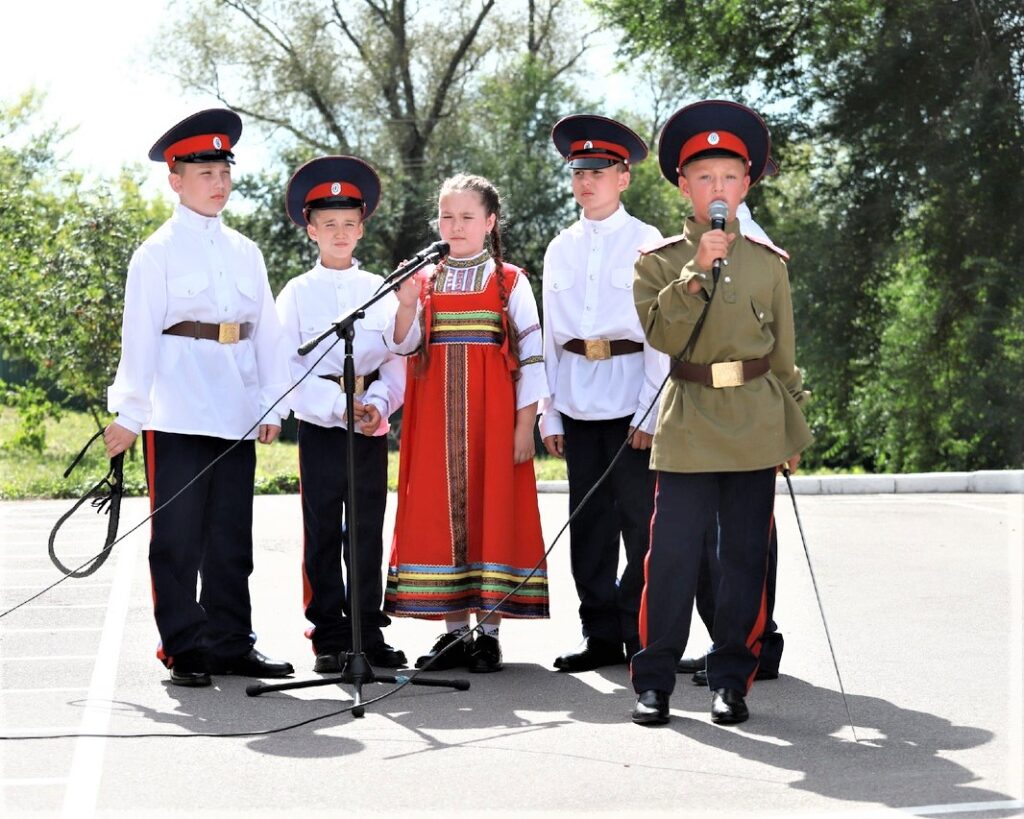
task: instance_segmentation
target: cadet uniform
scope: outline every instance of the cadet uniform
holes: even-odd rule
[[[350,543],[342,522],[353,513],[348,508],[347,433],[346,398],[342,381],[345,345],[338,343],[318,362],[322,349],[301,357],[295,350],[342,316],[368,302],[381,287],[382,277],[361,269],[356,259],[344,271],[325,267],[321,258],[311,270],[287,282],[276,303],[291,354],[291,377],[297,382],[315,361],[314,371],[288,397],[299,424],[298,437],[304,536],[302,568],[305,616],[314,626],[307,631],[317,656],[315,671],[338,672],[344,667],[339,655],[352,650]],[[355,399],[378,408],[383,422],[371,437],[356,429],[353,445],[357,476],[356,487],[360,619],[363,651],[372,665],[398,668],[406,663],[404,654],[386,645],[381,629],[391,621],[381,610],[383,596],[382,573],[382,533],[387,492],[387,418],[401,406],[405,387],[406,361],[385,348],[382,333],[397,309],[397,299],[391,292],[368,309],[365,317],[354,322],[353,363],[357,378]],[[363,221],[375,211],[381,187],[374,169],[355,157],[332,156],[316,158],[296,170],[285,193],[289,215],[298,226],[306,227],[311,210],[358,210]],[[349,583],[347,590],[341,563],[343,550]]]
[[[550,242],[545,255],[543,281],[544,327],[544,361],[551,397],[541,402],[540,436],[565,435],[570,510],[574,510],[606,471],[632,427],[653,434],[657,412],[647,413],[668,370],[668,357],[647,345],[632,302],[633,268],[640,247],[662,238],[659,230],[632,217],[620,203],[611,215],[595,221],[585,215]],[[580,602],[579,612],[586,646],[558,657],[554,666],[565,671],[581,671],[622,661],[639,649],[638,616],[654,489],[649,450],[626,447],[609,476],[570,525],[571,568]],[[620,123],[598,116],[579,115],[563,118],[553,127],[552,140],[573,171],[607,168],[610,174],[619,162],[628,168],[648,155],[642,139]],[[619,577],[620,534],[625,549],[626,563]]]
[[[706,530],[718,522],[720,572],[712,636],[714,646],[707,659],[707,678],[713,691],[712,718],[717,722],[740,722],[748,717],[744,698],[756,674],[766,615],[766,578],[776,467],[800,452],[812,439],[797,402],[803,398],[801,376],[795,365],[794,328],[788,274],[782,256],[773,248],[739,236],[731,245],[715,291],[712,274],[695,264],[700,237],[712,227],[690,218],[682,234],[648,250],[637,263],[634,293],[638,313],[651,346],[679,356],[714,290],[703,328],[687,361],[673,364],[673,373],[662,400],[652,454],[652,467],[658,474],[640,626],[643,649],[632,660],[631,675],[638,698],[632,718],[641,724],[660,724],[668,720],[668,697],[674,686],[676,664],[685,647]],[[736,103],[707,101],[683,108],[667,121],[658,152],[663,174],[676,184],[681,168],[695,159],[728,156],[745,160],[751,183],[762,175],[771,148],[767,130],[757,113]],[[741,233],[735,217],[725,224],[726,233]],[[694,277],[702,286],[695,295],[687,291]]]
[[[264,424],[281,424],[274,402],[289,387],[282,337],[261,253],[254,243],[223,224],[218,215],[207,216],[179,203],[172,217],[142,244],[132,257],[126,281],[121,360],[108,396],[109,409],[118,414],[114,424],[136,434],[142,431],[151,508],[159,508],[195,477],[199,479],[152,519],[149,557],[155,616],[161,640],[158,656],[171,671],[174,684],[210,685],[209,672],[278,677],[293,672],[290,664],[270,661],[254,649],[248,579],[252,569],[252,519],[255,455],[253,424],[269,409]],[[191,116],[167,132],[150,150],[150,159],[169,163],[229,163],[242,126],[235,112],[213,108]],[[197,601],[195,588],[200,575],[203,587]]]

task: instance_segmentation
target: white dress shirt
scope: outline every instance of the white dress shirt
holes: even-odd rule
[[[542,358],[543,354],[540,325],[536,301],[526,274],[518,275],[512,291],[509,295],[508,313],[518,332],[520,368],[520,376],[515,382],[517,410],[548,398],[548,389]],[[397,345],[394,341],[395,320],[393,316],[383,334],[388,347],[399,355],[410,355],[418,350],[422,338],[419,317],[422,304],[418,302],[416,318],[402,343]],[[486,271],[481,281],[481,290],[488,286],[495,270],[494,261],[489,259],[486,264]],[[454,292],[450,285],[445,292],[450,293]],[[453,257],[451,261],[463,261]],[[438,275],[446,275],[443,270]]]
[[[541,403],[540,436],[563,435],[562,412],[577,420],[603,420],[631,416],[631,425],[653,434],[657,419],[656,409],[640,424],[668,371],[669,357],[648,346],[633,303],[634,264],[642,246],[662,239],[659,230],[631,216],[621,205],[612,215],[598,222],[582,217],[552,240],[545,254],[543,278],[544,327],[544,358],[551,398]],[[644,344],[643,354],[618,355],[604,360],[593,360],[564,350],[563,345],[573,338],[588,339],[630,340]]]
[[[319,374],[340,375],[344,370],[344,340],[340,341],[316,364],[336,337],[326,339],[316,348],[303,357],[296,352],[299,346],[329,328],[338,318],[363,305],[375,294],[382,283],[381,277],[360,268],[356,260],[345,270],[328,269],[319,260],[311,270],[289,281],[278,296],[277,309],[290,351],[289,362],[293,382],[297,382],[312,365],[315,370],[284,399],[299,420],[325,427],[345,427],[345,393],[339,384],[318,377]],[[356,375],[367,375],[379,369],[379,378],[354,397],[364,403],[371,403],[380,411],[383,422],[374,435],[386,435],[389,429],[388,419],[403,403],[406,375],[406,361],[385,347],[382,332],[394,317],[398,304],[394,293],[389,293],[370,307],[363,318],[356,320],[353,347],[353,363]]]
[[[262,254],[253,242],[223,224],[219,217],[205,217],[179,204],[172,216],[137,249],[129,265],[125,292],[121,357],[113,385],[108,390],[108,407],[119,425],[137,434],[143,429],[235,439],[242,437],[289,387],[285,348]],[[252,323],[251,336],[234,344],[162,334],[162,330],[182,321]],[[279,425],[279,409],[273,409],[261,423]],[[255,438],[258,431],[252,430],[246,437]]]

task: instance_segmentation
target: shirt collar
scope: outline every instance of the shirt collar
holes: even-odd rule
[[[611,233],[623,227],[627,223],[629,216],[621,202],[616,211],[604,219],[598,221],[587,219],[581,212],[580,221],[585,230],[600,234]]]
[[[340,270],[326,267],[322,264],[322,260],[318,257],[315,265],[310,272],[313,276],[335,279],[359,270],[359,263],[358,259],[353,258],[350,267]]]
[[[222,223],[219,215],[211,217],[205,216],[194,211],[179,202],[175,207],[174,218],[182,224],[191,229],[203,232],[216,231],[220,229]]]

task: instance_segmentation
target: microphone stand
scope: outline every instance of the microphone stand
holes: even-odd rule
[[[355,443],[354,415],[355,371],[353,357],[353,344],[355,333],[355,321],[364,316],[370,306],[398,288],[403,282],[426,264],[433,262],[447,253],[447,246],[436,243],[429,252],[421,254],[402,265],[389,276],[381,290],[363,305],[347,313],[316,338],[306,342],[298,349],[299,355],[305,355],[333,333],[345,341],[343,384],[346,396],[346,423],[348,494],[345,522],[349,551],[349,613],[352,629],[352,651],[346,653],[344,666],[340,676],[274,684],[252,684],[245,689],[248,696],[253,697],[269,692],[336,684],[349,684],[353,686],[355,704],[352,710],[353,717],[363,717],[366,709],[362,704],[362,686],[371,683],[385,683],[396,684],[410,682],[415,685],[449,687],[459,690],[469,690],[469,680],[427,678],[416,675],[409,677],[378,674],[370,665],[362,649],[361,614],[359,595],[359,559],[355,479],[354,447]]]

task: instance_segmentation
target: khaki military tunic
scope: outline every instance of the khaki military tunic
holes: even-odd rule
[[[788,272],[782,257],[766,247],[738,235],[722,268],[718,288],[690,360],[699,364],[757,359],[769,355],[770,372],[740,386],[715,388],[670,377],[662,398],[652,452],[651,468],[671,472],[750,471],[778,465],[800,452],[813,440],[798,403],[804,400],[801,375],[795,364],[794,326]],[[712,273],[699,269],[694,260],[700,238],[711,226],[687,220],[683,234],[642,255],[635,265],[634,298],[641,323],[651,346],[675,357],[681,353],[712,290]],[[704,289],[693,296],[687,293],[687,283],[696,276]],[[739,224],[735,219],[726,225],[726,231],[739,234]]]

